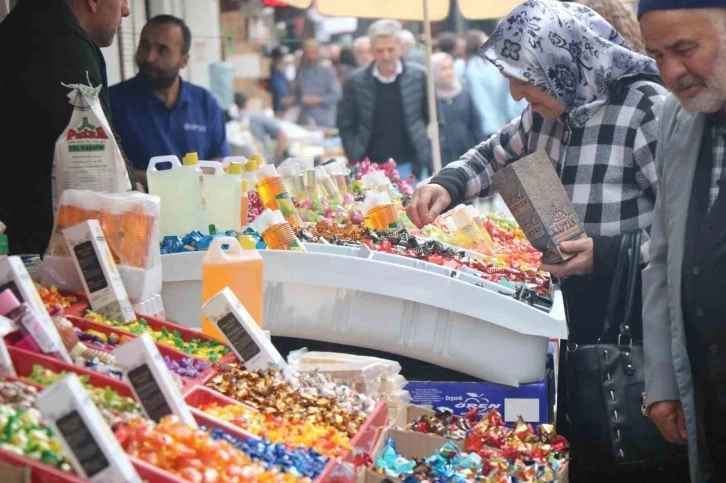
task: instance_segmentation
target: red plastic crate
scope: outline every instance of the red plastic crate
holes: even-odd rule
[[[184,342],[189,342],[196,339],[201,341],[216,340],[212,337],[206,335],[202,333],[162,319],[137,313],[136,317],[145,319],[150,327],[160,331],[163,327],[170,331],[176,331],[180,334],[181,338]],[[232,351],[231,351],[217,362],[222,363],[229,363],[236,362],[237,358]],[[129,334],[128,332],[103,324],[96,323],[88,319],[83,319],[97,326],[108,327],[115,330],[120,334]],[[167,346],[164,346],[188,357],[195,357],[183,352]],[[72,321],[76,319],[72,317],[68,319]],[[157,344],[157,346],[162,346],[162,344]],[[228,345],[223,343],[221,344]]]
[[[124,396],[136,399],[131,389],[126,383],[74,365],[65,363],[56,359],[38,354],[14,347],[7,347],[17,374],[21,378],[29,376],[32,372],[33,365],[39,364],[55,372],[70,372],[88,376],[88,381],[92,386],[101,388],[108,387],[117,392],[120,396]]]
[[[40,462],[24,456],[8,451],[0,449],[0,460],[11,465],[21,467],[30,467],[31,483],[82,483],[87,481],[72,473],[65,472],[44,464]]]
[[[152,465],[140,459],[128,456],[142,480],[149,483],[183,483],[187,481]]]
[[[84,331],[93,330],[107,335],[116,334],[119,338],[125,336],[131,339],[137,338],[138,336],[120,329],[102,324],[78,317],[71,316],[66,318],[76,327]],[[199,377],[193,379],[181,378],[184,384],[183,391],[184,392],[197,385],[205,385],[217,372],[216,365],[208,361],[203,361],[212,364],[210,368],[202,373]],[[162,344],[156,344],[161,355],[169,357],[172,361],[179,361],[188,358],[201,359]]]

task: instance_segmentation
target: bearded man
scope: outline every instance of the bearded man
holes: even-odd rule
[[[726,278],[726,190],[721,190],[726,174],[723,163],[726,155],[726,3],[722,0],[640,0],[638,15],[646,51],[656,59],[663,80],[672,92],[663,107],[656,156],[658,188],[650,242],[650,264],[643,274],[643,323],[646,379],[646,411],[666,439],[674,443],[688,444],[692,483],[726,481],[723,460],[726,456]]]
[[[201,160],[220,160],[231,152],[227,143],[224,113],[210,92],[203,88],[182,80],[179,72],[187,66],[190,57],[191,33],[184,21],[170,15],[160,15],[149,20],[142,30],[135,60],[140,71],[135,77],[111,87],[110,94],[113,116],[113,123],[124,144],[126,152],[136,171],[139,181],[146,185],[146,170],[150,159],[155,156],[174,155],[181,159],[186,153],[196,152]]]

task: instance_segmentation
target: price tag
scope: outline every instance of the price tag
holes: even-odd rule
[[[17,376],[12,360],[8,351],[7,346],[3,338],[0,338],[0,371],[8,375],[15,377]]]
[[[39,394],[36,404],[62,445],[65,453],[76,472],[82,477],[94,483],[141,483],[141,479],[96,406],[91,400],[76,374],[69,374],[56,383],[48,387]]]
[[[272,366],[285,366],[285,361],[272,343],[249,313],[230,289],[225,287],[202,306],[202,311],[207,318],[212,321],[223,335],[239,359],[244,361],[246,368],[250,370],[264,370]]]
[[[196,421],[179,391],[178,387],[151,337],[147,334],[143,334],[136,339],[128,342],[116,348],[114,352],[118,365],[123,369],[127,380],[141,405],[147,417],[158,423],[164,416],[175,415],[183,422],[193,427],[197,427]]]

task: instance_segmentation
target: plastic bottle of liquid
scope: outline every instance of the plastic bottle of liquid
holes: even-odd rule
[[[466,206],[462,204],[449,211],[445,216],[444,219],[451,233],[458,239],[461,246],[474,249],[481,253],[487,254],[491,254],[493,250],[492,241],[486,229],[482,230],[471,215]]]
[[[395,229],[399,227],[396,213],[394,207],[387,192],[368,192],[364,201],[363,208],[365,212],[365,225],[370,228],[378,230],[389,229]]]
[[[300,163],[301,171],[303,176],[306,193],[309,200],[314,201],[319,199],[319,194],[315,176],[314,158],[301,158]]]
[[[302,227],[302,221],[295,207],[291,201],[282,179],[273,165],[266,165],[259,169],[257,174],[259,180],[256,185],[257,190],[264,207],[271,210],[279,210],[294,230]]]
[[[251,159],[246,161],[246,162],[243,166],[244,168],[241,176],[243,180],[247,180],[250,186],[254,186],[257,181],[257,162],[253,159]]]
[[[304,200],[307,198],[306,194],[304,181],[299,162],[295,162],[291,159],[282,164],[277,168],[280,175],[283,179],[287,190],[291,197],[300,200]]]
[[[218,232],[232,230],[239,230],[241,217],[240,210],[242,177],[238,174],[224,174],[221,162],[215,161],[199,161],[199,165],[203,168],[213,170],[213,174],[204,174],[203,192],[206,202],[206,209],[209,224],[214,224]]]
[[[345,195],[348,191],[348,183],[344,171],[344,167],[338,160],[333,162],[322,165],[330,177],[335,183],[341,195]]]
[[[256,250],[243,250],[235,237],[218,237],[213,240],[204,257],[202,271],[202,304],[212,297],[225,287],[229,287],[261,328],[263,325],[263,290],[264,286],[263,267],[263,259]],[[223,337],[206,317],[202,318],[202,332],[224,342]],[[228,245],[228,249],[224,251],[222,245]]]
[[[192,231],[197,230],[204,232],[209,230],[204,207],[201,183],[202,173],[197,164],[183,167],[176,156],[160,156],[151,159],[147,171],[147,180],[150,194],[159,196],[161,200],[160,208],[161,210],[159,236],[160,241],[167,235],[173,235],[182,236]],[[171,163],[171,169],[165,170],[158,170],[157,165],[162,163]]]
[[[240,196],[240,226],[243,230],[248,225],[249,209],[249,197],[248,193],[249,189],[249,182],[241,177],[243,165],[238,162],[231,162],[226,173],[229,175],[233,175],[241,181]]]
[[[13,320],[23,333],[29,339],[20,341],[23,345],[32,351],[41,353],[69,363],[74,363],[64,345],[62,340],[55,327],[47,327],[36,315],[27,303],[21,303],[10,289],[6,289],[0,295],[0,314]],[[55,335],[50,331],[55,330]]]
[[[281,250],[307,251],[298,239],[289,224],[283,216],[280,211],[268,209],[264,211],[253,221],[251,225],[262,237],[269,249]]]
[[[340,203],[344,200],[336,184],[323,166],[317,166],[315,169],[315,177],[318,188],[318,192],[322,193],[323,197],[330,201],[335,201]]]

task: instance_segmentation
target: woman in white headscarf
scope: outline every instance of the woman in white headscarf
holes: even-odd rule
[[[441,153],[441,159],[444,166],[449,163],[458,159],[473,146],[484,140],[484,135],[481,128],[481,119],[472,99],[470,92],[462,86],[455,73],[454,60],[451,55],[441,52],[433,55],[432,64],[436,94],[439,108],[438,112]]]

